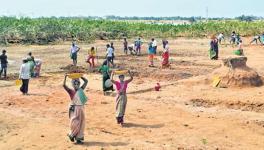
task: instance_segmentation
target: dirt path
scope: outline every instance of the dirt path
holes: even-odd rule
[[[126,117],[127,124],[124,128],[120,128],[115,122],[114,115],[114,96],[103,97],[98,87],[92,87],[95,85],[100,85],[100,81],[97,80],[98,76],[89,76],[90,82],[90,86],[87,92],[90,100],[86,108],[86,143],[82,146],[78,146],[72,145],[66,137],[68,129],[68,114],[67,112],[68,96],[59,85],[54,81],[62,75],[54,75],[48,79],[47,86],[41,86],[40,80],[33,80],[31,86],[31,95],[25,97],[21,96],[16,87],[11,87],[1,90],[1,94],[8,92],[10,94],[5,96],[1,103],[1,133],[2,149],[66,149],[75,147],[79,149],[87,148],[92,149],[98,149],[102,148],[111,149],[143,149],[147,148],[156,149],[175,149],[179,148],[198,149],[257,149],[264,146],[263,140],[264,134],[263,127],[254,121],[263,119],[263,114],[252,112],[246,112],[231,110],[227,110],[223,108],[197,108],[187,104],[192,97],[187,95],[191,92],[184,89],[184,84],[174,85],[173,90],[169,91],[172,86],[167,86],[159,93],[152,91],[144,93],[133,94],[128,96],[129,102]],[[132,88],[137,85],[133,84],[129,91],[134,92]],[[178,93],[180,88],[182,94]],[[146,87],[150,83],[145,83]]]

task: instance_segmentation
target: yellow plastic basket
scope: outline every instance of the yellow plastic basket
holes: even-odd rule
[[[17,79],[19,80],[15,80],[15,85],[17,86],[21,86],[22,84],[22,80],[21,80]]]
[[[119,75],[123,75],[128,73],[128,70],[118,70],[114,71],[115,73],[115,74]]]
[[[80,78],[85,74],[81,73],[72,73],[67,76],[72,79],[79,79]]]

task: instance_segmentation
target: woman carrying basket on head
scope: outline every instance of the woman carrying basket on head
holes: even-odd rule
[[[127,97],[126,92],[128,85],[133,79],[133,77],[130,71],[128,71],[130,78],[131,79],[125,80],[125,75],[123,74],[119,75],[119,81],[115,81],[114,78],[115,72],[112,72],[111,79],[112,83],[115,84],[117,91],[117,95],[118,93],[116,100],[116,119],[118,124],[121,124],[122,127],[124,124],[124,118],[126,107],[127,101]]]
[[[85,109],[84,105],[86,104],[87,100],[87,98],[84,92],[84,90],[86,87],[88,83],[88,81],[86,78],[82,77],[81,78],[83,81],[84,83],[81,87],[80,84],[81,83],[79,79],[72,79],[72,83],[73,89],[70,89],[66,84],[66,82],[68,75],[65,75],[65,78],[63,84],[64,89],[66,90],[69,95],[71,99],[70,107],[69,107],[70,127],[70,132],[68,135],[69,139],[73,142],[76,141],[77,144],[83,144],[84,137],[85,121]]]
[[[99,72],[101,72],[103,76],[102,80],[102,84],[104,95],[105,95],[107,91],[114,91],[113,85],[109,86],[106,85],[106,83],[109,79],[110,81],[110,75],[109,70],[110,70],[107,64],[107,60],[105,61],[104,61],[103,65],[99,68]]]

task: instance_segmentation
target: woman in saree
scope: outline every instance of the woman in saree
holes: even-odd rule
[[[70,126],[70,133],[67,135],[72,142],[75,142],[75,140],[77,144],[83,144],[84,137],[85,121],[85,111],[84,113],[85,108],[84,105],[86,104],[87,100],[87,98],[84,92],[84,90],[86,87],[88,83],[88,81],[86,78],[82,77],[81,78],[83,81],[84,83],[81,87],[80,84],[80,80],[78,79],[73,79],[72,82],[73,89],[71,89],[66,85],[67,75],[65,75],[65,77],[63,85],[64,89],[66,90],[69,95],[71,99],[69,110]]]
[[[94,47],[93,47],[88,51],[88,55],[86,63],[87,62],[89,64],[90,68],[94,68],[95,66],[94,60],[96,56],[96,52]]]
[[[169,48],[168,41],[166,41],[166,44],[162,54],[162,68],[169,67],[170,66],[169,61]]]
[[[148,53],[149,61],[149,67],[154,67],[154,60],[155,50],[153,46],[152,47],[152,42],[150,42],[149,45]]]
[[[212,36],[211,39],[210,46],[209,55],[211,60],[217,60],[218,58],[219,47],[218,46],[218,41],[216,37],[214,36]]]
[[[113,72],[112,71],[111,77],[111,81],[114,85],[115,84],[117,90],[116,105],[116,117],[117,123],[121,125],[122,127],[124,124],[124,118],[127,102],[127,97],[126,92],[128,85],[133,79],[133,77],[130,71],[128,71],[130,78],[131,79],[125,80],[125,75],[119,75],[119,81],[115,81],[114,78],[115,73]]]
[[[36,64],[35,61],[34,57],[33,57],[31,52],[29,52],[28,55],[27,60],[30,65],[30,76],[33,77],[34,77],[34,69]]]
[[[102,84],[104,95],[106,95],[106,92],[109,91],[114,91],[113,85],[109,87],[107,87],[105,83],[106,83],[106,81],[110,79],[110,73],[109,73],[110,71],[107,61],[104,61],[103,65],[99,68],[99,72],[101,72],[103,76],[102,80]]]

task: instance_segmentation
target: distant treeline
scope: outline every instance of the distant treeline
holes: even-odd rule
[[[130,17],[125,17],[110,15],[112,16],[107,16],[103,18],[114,20],[157,20],[155,21],[164,20],[187,20],[192,22],[194,21],[209,20],[233,20],[248,21],[261,20],[264,18],[262,17],[253,16],[249,16],[243,15],[238,17],[232,18],[227,18],[223,17],[219,18],[219,17],[210,18],[206,18],[198,16],[186,17],[177,16],[171,17],[136,17],[138,16]],[[97,18],[101,18],[99,17],[94,17]]]
[[[51,42],[71,41],[72,39],[76,39],[80,41],[89,42],[98,39],[107,40],[116,39],[120,39],[125,37],[130,38],[134,38],[140,36],[144,38],[148,38],[152,37],[163,38],[188,37],[204,37],[222,32],[228,36],[233,30],[243,36],[252,36],[264,32],[264,21],[250,21],[252,22],[235,20],[211,21],[200,21],[190,24],[182,24],[178,25],[168,24],[150,24],[142,22],[126,21],[118,21],[103,19],[79,18],[69,18],[65,17],[57,18],[54,17],[50,18],[27,18],[5,17],[0,17],[0,43],[5,44],[13,43],[30,44],[47,44]]]
[[[58,17],[61,18],[79,18],[101,20],[101,19],[114,20],[147,20],[152,21],[150,20],[157,21],[167,20],[171,21],[184,20],[192,22],[198,21],[209,20],[220,20],[218,21],[231,20],[248,21],[264,20],[264,17],[252,16],[243,15],[236,17],[232,18],[224,17],[211,17],[207,18],[199,16],[183,17],[179,16],[163,17],[149,17],[127,16],[120,16],[110,15],[108,16],[101,17],[97,16],[73,17]]]

